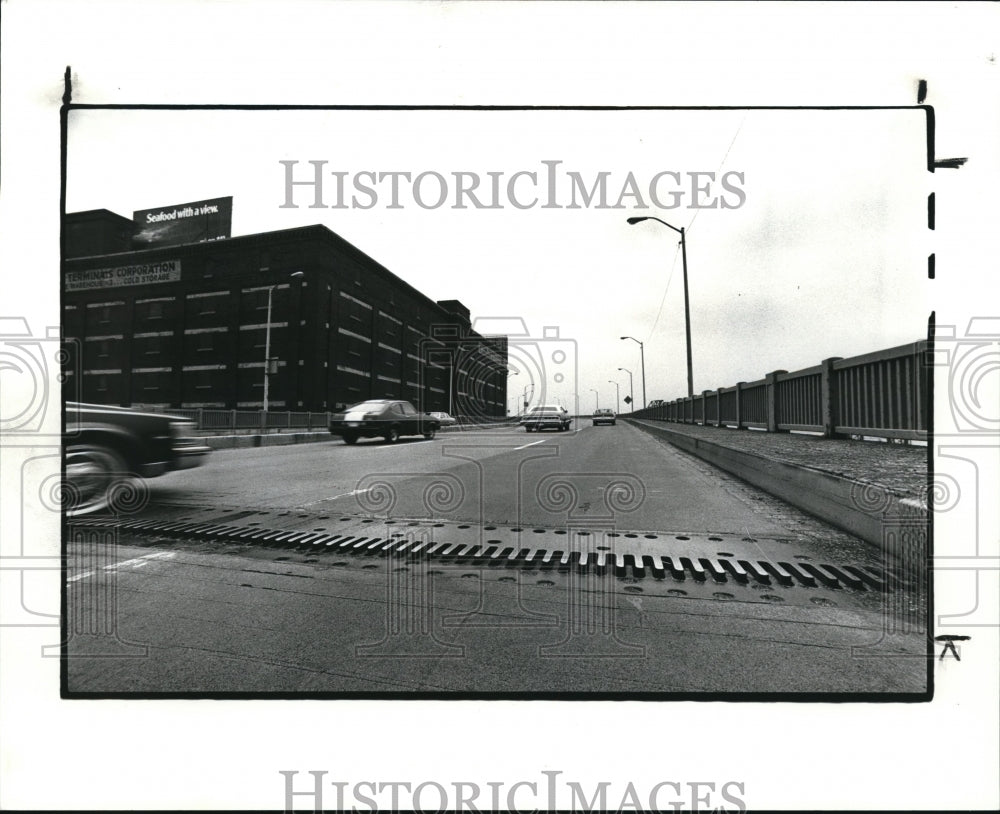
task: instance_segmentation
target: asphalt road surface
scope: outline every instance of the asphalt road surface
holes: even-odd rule
[[[515,428],[439,434],[435,440],[329,442],[214,452],[207,466],[151,480],[119,519],[92,517],[69,526],[65,689],[68,694],[269,694],[618,697],[781,694],[918,695],[926,691],[927,670],[923,596],[911,576],[898,574],[870,547],[631,426],[592,427],[588,420],[569,433],[526,433]]]

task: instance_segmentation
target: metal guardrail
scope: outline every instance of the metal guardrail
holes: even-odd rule
[[[277,431],[291,429],[307,431],[328,429],[331,412],[273,411],[258,411],[199,408],[162,408],[164,412],[188,418],[196,423],[199,430],[207,432],[227,433]]]
[[[837,357],[825,360],[816,366],[790,373],[781,369],[767,374],[764,379],[704,392],[632,412],[630,417],[709,426],[762,429],[771,432],[800,431],[819,433],[826,437],[863,436],[926,441],[929,415],[930,379],[927,341],[917,342],[846,359]]]

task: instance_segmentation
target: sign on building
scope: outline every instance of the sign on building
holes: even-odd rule
[[[66,272],[65,287],[66,292],[75,291],[180,281],[181,277],[181,260],[167,260],[141,264],[135,264],[113,267]]]
[[[137,249],[225,239],[231,237],[232,196],[137,211],[133,214],[134,225],[133,246]]]

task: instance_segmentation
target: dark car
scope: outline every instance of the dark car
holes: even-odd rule
[[[596,426],[600,424],[609,424],[613,426],[616,424],[616,414],[611,408],[597,408],[592,417],[593,426]]]
[[[526,432],[541,431],[545,429],[555,429],[559,431],[569,430],[571,423],[571,419],[566,409],[558,405],[543,405],[532,409],[521,419],[520,424],[525,427]]]
[[[428,439],[432,439],[441,425],[440,421],[428,413],[418,412],[409,401],[389,399],[374,399],[353,405],[331,416],[329,430],[332,435],[341,436],[346,444],[354,444],[360,438],[382,437],[387,443],[395,443],[402,436],[421,435]]]
[[[195,467],[204,463],[211,449],[189,434],[196,428],[194,423],[183,417],[112,406],[66,402],[65,479],[67,495],[66,513],[70,517],[102,509],[107,506],[116,486],[135,477],[150,478],[159,476],[171,471]]]

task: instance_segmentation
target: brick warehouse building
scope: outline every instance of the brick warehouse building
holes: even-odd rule
[[[469,310],[457,300],[434,302],[329,229],[320,225],[206,241],[135,250],[134,222],[104,209],[67,214],[64,224],[63,330],[69,352],[67,391],[86,401],[127,406],[261,409],[263,400],[268,299],[271,293],[269,409],[327,411],[370,398],[404,398],[423,410],[441,410],[472,417],[505,417],[507,401],[507,337],[479,335],[471,329]]]

